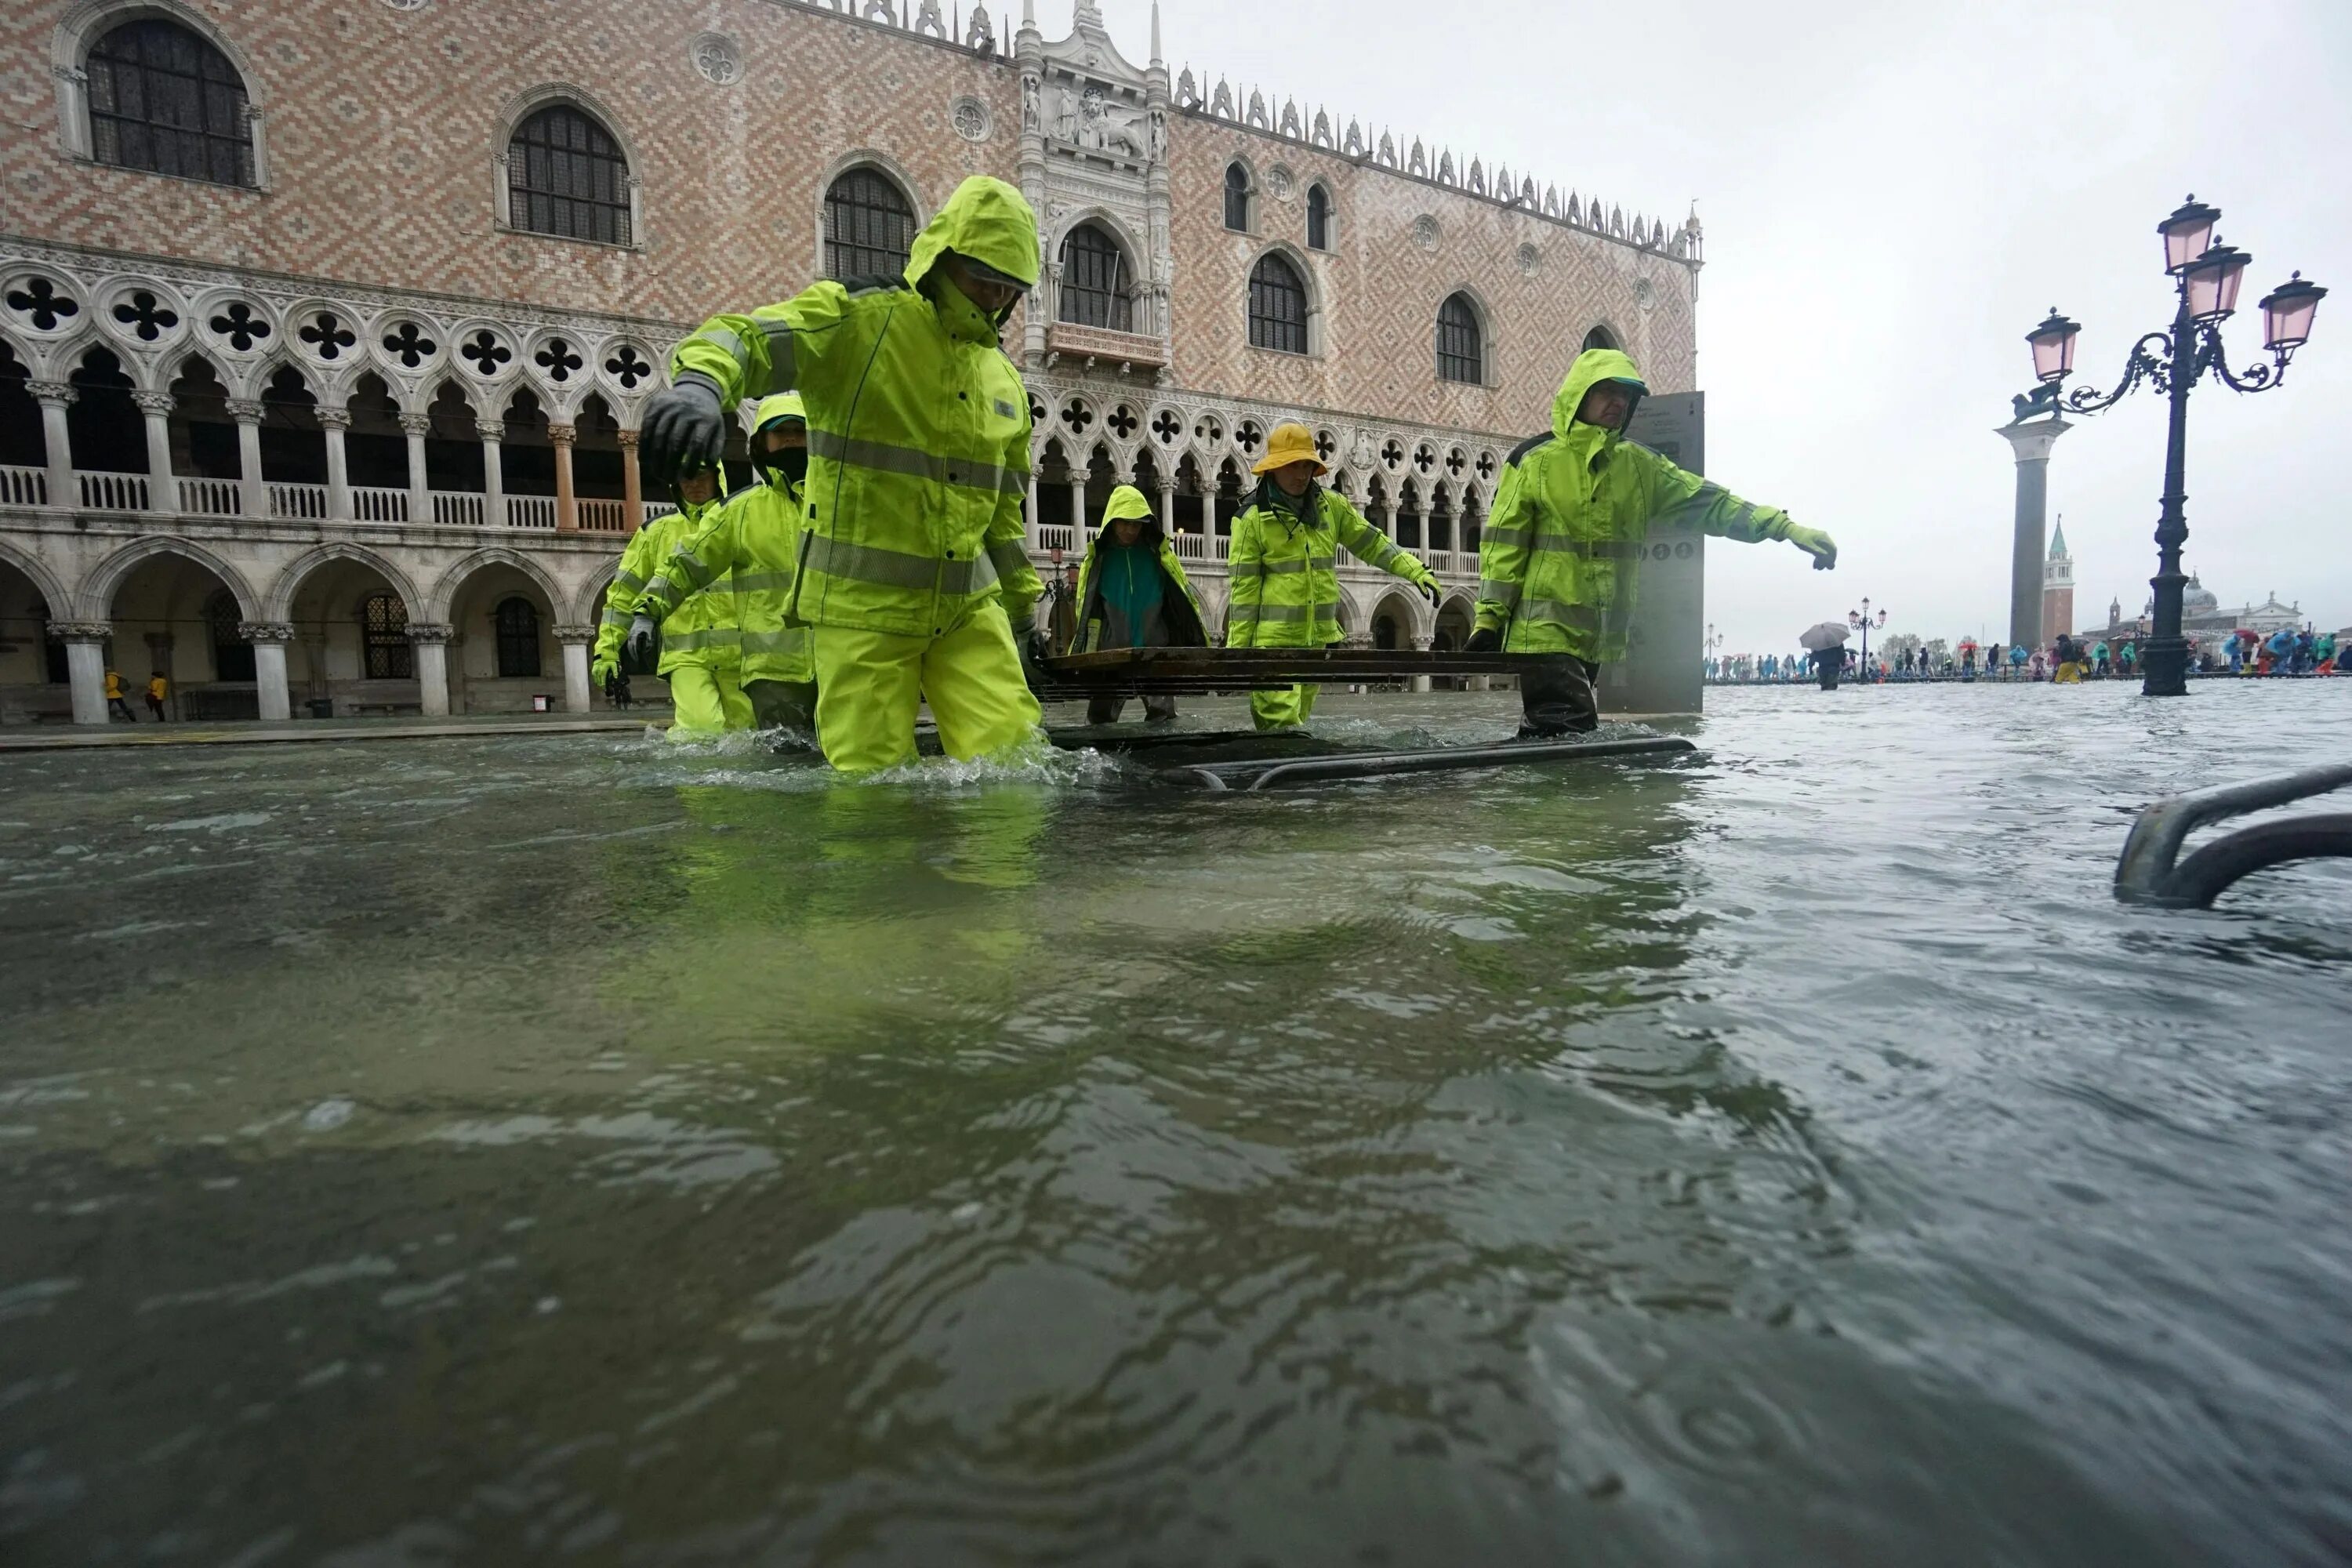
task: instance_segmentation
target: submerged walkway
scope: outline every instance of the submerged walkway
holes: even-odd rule
[[[571,733],[637,733],[650,723],[667,724],[669,710],[652,706],[640,714],[615,712],[593,716],[500,714],[461,717],[353,719],[204,723],[118,723],[104,727],[24,727],[0,731],[0,753],[97,748],[184,745],[223,745]]]

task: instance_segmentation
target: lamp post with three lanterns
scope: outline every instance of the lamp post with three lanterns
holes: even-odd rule
[[[2062,395],[2063,382],[2072,371],[2079,326],[2054,310],[2028,337],[2037,380],[2048,389],[2052,411],[2093,414],[2111,406],[2145,380],[2169,397],[2169,426],[2162,510],[2155,536],[2159,551],[2151,635],[2139,648],[2145,696],[2185,695],[2188,649],[2181,627],[2184,575],[2179,556],[2186,539],[2184,473],[2187,401],[2191,387],[2209,372],[2237,393],[2266,392],[2282,384],[2293,353],[2307,341],[2315,310],[2327,290],[2295,275],[2262,300],[2265,347],[2274,361],[2234,373],[2226,362],[2219,327],[2235,310],[2239,286],[2252,257],[2217,239],[2218,209],[2197,201],[2192,195],[2158,227],[2166,246],[2166,270],[2175,280],[2179,305],[2170,329],[2143,335],[2130,352],[2122,379],[2110,392],[2086,386]]]

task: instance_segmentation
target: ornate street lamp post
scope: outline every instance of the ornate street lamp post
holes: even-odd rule
[[[2073,368],[2078,325],[2053,310],[2028,337],[2037,380],[2051,388],[2055,408],[2087,415],[2110,407],[2144,380],[2170,397],[2166,481],[2156,540],[2159,547],[2158,573],[2150,582],[2155,592],[2152,633],[2139,647],[2145,696],[2184,695],[2188,651],[2181,626],[2183,588],[2180,552],[2186,539],[2184,473],[2187,401],[2190,390],[2209,371],[2237,393],[2266,392],[2282,384],[2292,354],[2307,341],[2317,305],[2328,290],[2302,279],[2299,272],[2263,299],[2265,346],[2274,362],[2233,374],[2224,357],[2219,325],[2234,311],[2239,288],[2252,258],[2213,235],[2220,211],[2191,197],[2158,226],[2166,247],[2166,269],[2175,279],[2179,304],[2170,331],[2147,333],[2132,348],[2122,380],[2108,393],[2086,386],[2061,397],[2058,390]]]
[[[1848,626],[1862,632],[1861,675],[1865,683],[1873,679],[1869,658],[1869,634],[1874,626],[1883,629],[1888,618],[1887,611],[1883,607],[1878,610],[1874,618],[1871,616],[1871,601],[1865,596],[1861,602],[1861,610],[1849,610]]]

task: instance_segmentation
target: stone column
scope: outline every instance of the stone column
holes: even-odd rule
[[[497,420],[478,420],[477,429],[483,447],[484,463],[484,521],[487,526],[505,527],[507,520],[503,491],[502,452],[503,422]]]
[[[1173,481],[1166,481],[1160,486],[1158,493],[1161,535],[1172,543],[1176,534],[1174,503],[1176,492]]]
[[[2045,531],[2047,462],[2055,439],[2073,426],[2054,416],[2042,419],[2014,422],[1995,431],[2011,443],[2017,467],[2009,644],[2038,649],[2042,644],[2042,610],[2047,540]]]
[[[40,405],[45,445],[47,506],[68,510],[78,506],[79,499],[72,462],[67,409],[78,400],[79,390],[66,382],[31,381],[26,385]]]
[[[1082,557],[1088,540],[1088,521],[1086,509],[1086,480],[1082,473],[1070,481],[1071,512],[1073,522],[1072,549]]]
[[[260,400],[234,398],[227,400],[227,407],[237,426],[240,457],[240,511],[247,519],[266,519],[271,516],[268,490],[263,476],[258,436],[264,407]]]
[[[616,433],[624,465],[624,485],[625,527],[631,534],[642,528],[645,522],[641,472],[638,456],[639,431],[625,428]]]
[[[565,704],[567,711],[583,715],[591,712],[592,701],[590,651],[598,629],[593,626],[557,625],[552,631],[561,644],[565,682]]]
[[[414,524],[433,521],[433,510],[426,470],[425,440],[431,427],[430,415],[418,413],[402,413],[397,416],[407,441],[408,521]]]
[[[446,652],[455,629],[449,625],[410,622],[405,632],[412,645],[423,714],[429,717],[447,716],[451,710]]]
[[[175,402],[168,392],[133,392],[132,398],[144,418],[149,475],[149,511],[170,512],[181,510],[172,465],[168,419]]]
[[[1037,490],[1033,470],[1031,480],[1024,489],[1024,523],[1027,547],[1034,550],[1040,546]]]
[[[258,718],[265,721],[283,721],[291,718],[286,651],[294,636],[294,628],[287,623],[249,622],[239,625],[239,635],[252,645],[255,659]]]
[[[51,622],[48,632],[66,643],[73,722],[81,725],[104,725],[109,721],[104,689],[105,658],[104,646],[111,632],[110,624],[103,622]]]
[[[1432,690],[1432,679],[1428,674],[1412,676],[1409,679],[1409,690],[1415,693],[1426,693]],[[1430,651],[1433,642],[1433,634],[1412,636],[1410,639],[1413,651],[1425,654]]]
[[[572,532],[578,530],[577,504],[574,488],[572,456],[577,432],[576,425],[551,423],[547,427],[554,456],[556,495],[556,529],[558,532]]]
[[[352,500],[349,480],[345,436],[352,421],[349,408],[332,408],[321,406],[314,411],[325,435],[328,475],[328,516],[331,521],[351,521],[353,517]]]

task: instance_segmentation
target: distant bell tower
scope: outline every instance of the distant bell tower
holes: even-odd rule
[[[2073,616],[2074,581],[2072,558],[2064,541],[2062,513],[2055,525],[2044,571],[2042,612],[2042,636],[2053,638],[2062,633],[2071,635],[2074,629]]]

